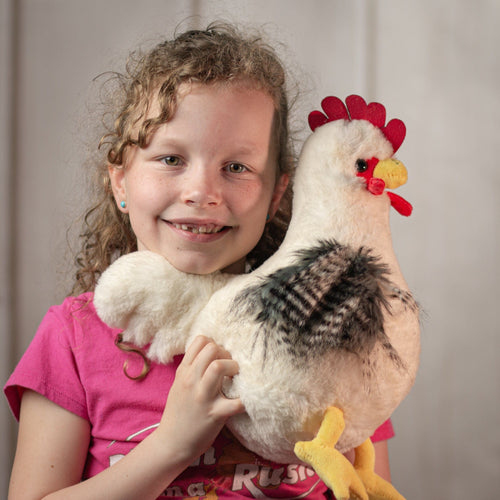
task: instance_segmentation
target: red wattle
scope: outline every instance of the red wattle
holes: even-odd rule
[[[381,195],[384,191],[385,187],[385,183],[382,179],[378,178],[370,178],[367,182],[367,188],[369,192],[375,195]]]
[[[407,217],[411,215],[413,208],[410,203],[400,196],[392,192],[387,192],[391,202],[391,206],[400,214]]]

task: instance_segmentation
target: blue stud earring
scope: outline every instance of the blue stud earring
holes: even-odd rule
[[[125,201],[121,201],[120,203],[120,207],[124,209],[126,207],[126,203]]]
[[[268,213],[266,217],[266,221],[267,223],[270,219],[270,215]]]

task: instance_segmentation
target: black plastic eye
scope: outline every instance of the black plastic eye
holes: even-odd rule
[[[356,168],[359,174],[360,173],[364,173],[368,168],[368,164],[366,160],[362,159],[358,159],[356,162]]]

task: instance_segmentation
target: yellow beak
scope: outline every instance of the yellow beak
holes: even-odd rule
[[[403,163],[395,159],[391,158],[379,162],[376,166],[373,172],[373,177],[384,180],[387,189],[394,189],[406,183],[408,179],[408,174],[406,168]]]

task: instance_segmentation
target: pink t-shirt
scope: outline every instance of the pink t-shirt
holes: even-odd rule
[[[172,364],[164,365],[152,363],[150,372],[144,380],[136,381],[127,378],[123,372],[124,363],[128,362],[128,374],[140,373],[143,361],[137,354],[121,352],[114,343],[118,330],[110,328],[99,320],[92,303],[92,294],[85,294],[79,297],[66,299],[61,305],[50,308],[29,347],[5,386],[4,390],[14,415],[18,419],[22,392],[26,388],[36,391],[62,407],[90,422],[92,435],[83,479],[94,476],[120,459],[156,428],[161,418],[176,369],[182,358],[178,355]],[[311,469],[297,464],[277,464],[264,459],[244,448],[225,428],[207,452],[188,468],[166,489],[162,498],[307,498],[314,499],[325,498],[327,488]],[[395,434],[389,421],[379,428],[372,439],[376,441],[388,439]]]

